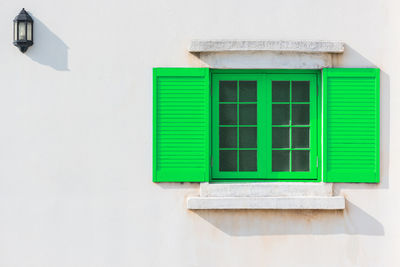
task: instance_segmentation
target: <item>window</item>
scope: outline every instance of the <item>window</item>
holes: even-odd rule
[[[312,70],[212,70],[205,68],[155,68],[153,78],[154,93],[153,116],[153,178],[155,182],[168,182],[293,181],[362,182],[379,183],[379,69],[332,69]]]
[[[257,180],[292,180],[313,181],[318,180],[317,164],[318,150],[318,116],[317,109],[318,105],[317,90],[318,71],[304,73],[297,71],[281,71],[281,73],[270,73],[266,72],[257,74],[243,73],[230,74],[228,70],[223,73],[212,74],[212,181],[234,180],[238,181]]]

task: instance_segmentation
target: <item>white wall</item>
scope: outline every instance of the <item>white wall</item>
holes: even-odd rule
[[[212,266],[400,266],[400,216],[398,211],[400,199],[400,142],[397,137],[400,132],[400,30],[399,3],[395,0],[307,0],[227,1],[205,0],[201,2],[179,0],[161,1],[96,0],[28,1],[0,1],[0,266]],[[152,102],[152,68],[159,66],[202,66],[206,64],[186,51],[189,41],[196,38],[220,38],[341,40],[347,44],[345,54],[334,59],[337,67],[381,67],[381,183],[377,185],[351,184],[337,185],[334,191],[345,195],[348,201],[345,212],[297,211],[212,211],[192,212],[185,209],[185,196],[198,194],[198,184],[155,184],[151,182]],[[35,18],[35,45],[22,55],[12,44],[12,21],[24,6]]]

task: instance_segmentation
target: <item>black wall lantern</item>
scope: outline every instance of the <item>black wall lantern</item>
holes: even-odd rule
[[[18,47],[22,53],[25,53],[29,47],[33,45],[33,20],[31,16],[24,10],[26,9],[22,9],[20,13],[15,17],[14,22],[14,45]]]

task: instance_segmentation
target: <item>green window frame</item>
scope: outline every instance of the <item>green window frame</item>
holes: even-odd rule
[[[317,107],[318,109],[317,92],[318,88],[316,83],[317,79],[315,75],[311,74],[267,74],[267,114],[272,114],[272,116],[267,116],[267,154],[283,151],[288,152],[289,162],[288,171],[273,171],[272,164],[273,160],[267,160],[267,179],[286,180],[295,180],[299,179],[304,180],[317,180],[318,158],[318,116]],[[272,96],[272,84],[277,81],[289,81],[289,101],[282,102],[274,100]],[[288,148],[275,148],[271,145],[273,140],[272,133],[277,128],[289,128],[289,143]],[[274,114],[273,106],[289,105],[289,123],[285,125],[274,125],[271,119]],[[294,92],[293,85],[297,82],[309,82],[309,101],[303,101],[293,100]],[[294,148],[294,131],[298,131],[301,129],[308,129],[309,143],[308,147]],[[295,171],[295,168],[293,167],[296,153],[301,155],[308,152],[309,171]],[[309,108],[309,121],[307,124],[294,122],[295,112],[299,106],[304,106]]]
[[[217,74],[212,77],[212,155],[212,177],[221,179],[263,179],[266,175],[266,166],[262,164],[266,159],[266,139],[261,137],[266,135],[266,114],[261,111],[266,110],[266,102],[264,101],[266,97],[266,83],[265,76],[258,74]],[[244,82],[257,82],[257,97],[256,101],[240,101],[240,96],[239,92],[240,84]],[[236,82],[236,101],[219,101],[219,84],[225,82]],[[220,167],[219,154],[224,153],[236,153],[236,171],[220,171]],[[257,163],[256,167],[257,171],[240,171],[240,163],[242,153],[253,153],[256,152]],[[236,143],[233,148],[221,148],[219,133],[227,128],[236,130]],[[241,148],[240,144],[241,130],[247,130],[245,129],[256,128],[257,141],[255,146]],[[253,106],[256,105],[257,123],[240,123],[240,112],[242,106]],[[236,112],[236,122],[231,124],[226,124],[220,123],[220,111],[225,106],[231,106],[235,108]]]
[[[320,70],[218,70],[212,70],[212,105],[211,109],[212,119],[212,168],[211,182],[284,181],[319,182],[321,177],[317,158],[320,154],[320,112],[321,100],[319,92],[321,77]],[[272,83],[276,81],[289,81],[289,98],[282,102],[272,101]],[[309,82],[309,102],[292,101],[292,82]],[[252,125],[241,125],[239,113],[242,105],[257,105],[257,123]],[[289,123],[285,125],[272,125],[272,105],[281,105],[289,107]],[[257,100],[252,102],[240,101],[240,84],[253,81],[257,83]],[[257,147],[240,147],[241,131],[246,127],[257,127]],[[277,128],[287,129],[290,144],[285,148],[272,148],[272,131]],[[296,125],[292,123],[293,113],[293,107],[308,106],[310,119],[308,125]],[[272,164],[272,152],[278,150],[277,154],[288,154],[289,171],[273,171]],[[295,148],[292,144],[292,131],[302,132],[299,129],[309,129],[309,146],[304,148]],[[293,157],[301,154],[308,154],[309,160],[309,169],[305,171],[296,171],[292,166]],[[236,113],[236,121],[227,126],[220,122],[220,114],[226,105],[232,106],[231,110]],[[221,85],[223,90],[229,90],[222,87],[229,82],[236,85],[233,99],[220,100]],[[246,162],[246,153],[250,160],[256,156],[256,169],[247,170],[241,168]],[[232,139],[230,148],[224,147],[227,127],[235,138],[226,138]],[[232,158],[235,163],[232,169],[226,170],[223,157]],[[244,164],[241,165],[242,157]]]

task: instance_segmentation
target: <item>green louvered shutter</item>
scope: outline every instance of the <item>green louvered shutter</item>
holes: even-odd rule
[[[155,68],[153,72],[153,88],[154,92],[153,115],[153,182],[203,182],[209,180],[210,170],[210,92],[209,69],[205,68]]]
[[[379,182],[379,174],[380,170],[379,157],[379,101],[380,95],[379,86],[380,82],[379,77],[379,69],[323,69],[323,162],[324,182],[358,182],[375,183]]]

